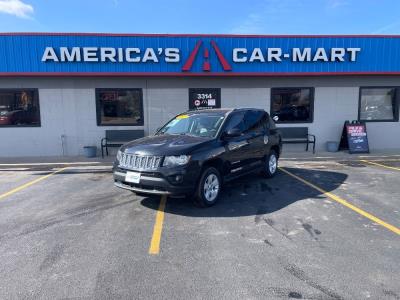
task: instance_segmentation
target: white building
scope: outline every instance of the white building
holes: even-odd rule
[[[396,54],[400,52],[400,37],[377,36],[317,37],[281,37],[259,36],[136,35],[0,34],[0,120],[0,157],[23,156],[82,155],[84,146],[95,145],[99,147],[106,130],[131,129],[144,129],[145,134],[152,134],[161,125],[175,115],[190,108],[188,104],[215,107],[259,107],[280,118],[278,126],[291,127],[306,127],[317,137],[317,150],[324,150],[326,141],[339,141],[345,120],[366,121],[370,150],[400,149],[399,97],[400,77],[400,60]],[[292,148],[304,149],[304,145],[296,145]]]

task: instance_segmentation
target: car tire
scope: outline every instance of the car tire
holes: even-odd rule
[[[267,155],[264,161],[264,165],[263,169],[262,174],[264,177],[269,178],[273,177],[276,173],[278,168],[278,158],[277,154],[275,150],[271,150],[269,154],[270,155]]]
[[[202,173],[199,181],[198,186],[194,195],[194,199],[196,204],[201,207],[209,207],[213,205],[217,202],[221,190],[222,184],[220,173],[216,168],[212,167],[207,167]]]

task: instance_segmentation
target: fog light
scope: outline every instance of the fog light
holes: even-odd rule
[[[170,183],[174,184],[178,184],[183,182],[183,175],[181,174],[175,175],[177,174],[168,176],[168,179]]]

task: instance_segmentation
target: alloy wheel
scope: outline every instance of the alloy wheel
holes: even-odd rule
[[[276,172],[277,166],[277,159],[275,155],[276,154],[271,154],[269,158],[268,165],[269,171],[272,175],[273,174]]]
[[[204,182],[204,189],[203,187],[204,192],[204,196],[207,201],[210,202],[214,201],[217,197],[219,192],[220,185],[218,177],[214,174],[213,173],[208,175]]]

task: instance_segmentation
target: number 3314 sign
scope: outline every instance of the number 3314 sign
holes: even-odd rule
[[[189,109],[191,110],[204,109],[219,108],[221,107],[220,90],[219,88],[191,88],[193,89],[189,89]]]

